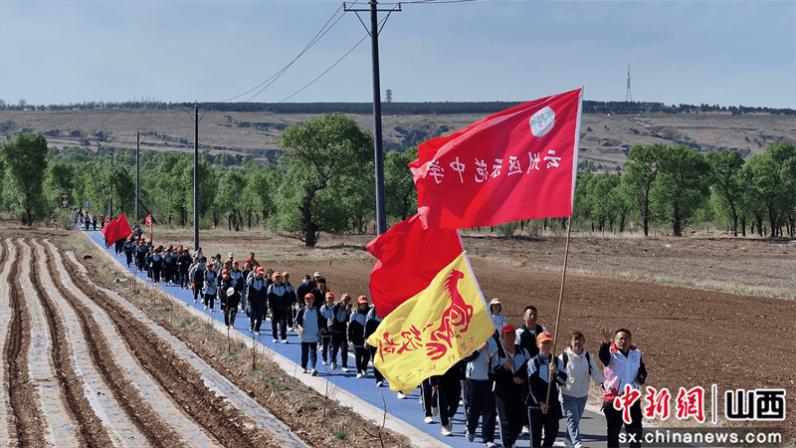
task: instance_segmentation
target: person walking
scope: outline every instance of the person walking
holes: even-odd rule
[[[204,309],[207,310],[209,305],[210,312],[214,312],[214,306],[218,282],[218,277],[216,272],[212,269],[213,263],[211,262],[207,262],[207,269],[205,275],[205,279],[203,292],[204,296]]]
[[[203,261],[205,259],[195,259],[195,262],[190,272],[191,281],[191,285],[193,292],[193,300],[196,304],[201,294],[201,291],[205,281],[205,276],[207,269]]]
[[[528,362],[528,379],[530,392],[525,400],[528,408],[528,418],[530,423],[531,443],[532,448],[547,447],[552,447],[558,432],[559,420],[563,415],[559,399],[558,386],[565,384],[567,379],[563,362],[557,358],[553,358],[551,353],[552,347],[552,338],[548,332],[542,332],[537,337],[537,345],[540,352]],[[553,383],[547,383],[551,375],[553,379]],[[542,435],[544,431],[544,442],[542,442]]]
[[[124,244],[123,249],[125,255],[127,268],[129,268],[133,262],[133,256],[135,248],[132,237],[128,237]]]
[[[630,448],[638,448],[643,434],[641,400],[637,400],[630,408],[631,423],[624,423],[622,416],[623,411],[614,408],[614,403],[625,391],[627,385],[633,390],[638,391],[646,381],[647,373],[641,353],[632,342],[632,335],[628,329],[622,328],[616,331],[613,336],[613,343],[610,331],[606,328],[602,328],[600,333],[603,339],[599,352],[599,357],[604,366],[604,396],[603,411],[606,417],[607,429],[607,447],[612,448],[619,448],[619,435],[624,424],[627,434],[635,437],[630,443]]]
[[[382,320],[377,314],[375,306],[371,306],[366,318],[365,328],[364,332],[365,348],[369,351],[370,357],[374,362],[373,367],[374,376],[377,387],[382,387],[384,384],[384,378],[380,371],[375,367],[375,359],[378,348],[377,346],[372,346],[367,343],[367,339],[374,333],[375,333]]]
[[[181,288],[188,289],[190,286],[189,271],[191,267],[192,260],[187,249],[184,249],[178,258],[179,280]]]
[[[315,296],[308,292],[303,299],[305,306],[301,308],[297,314],[296,321],[297,330],[299,334],[301,342],[301,366],[304,373],[307,373],[307,363],[309,357],[309,362],[312,369],[311,374],[316,377],[317,373],[316,367],[317,359],[317,346],[320,336],[321,322],[323,319],[318,310],[313,307]]]
[[[363,295],[358,297],[357,304],[357,308],[350,316],[348,324],[348,339],[351,343],[354,349],[355,355],[355,364],[357,371],[356,377],[361,378],[367,376],[367,368],[369,361],[369,352],[365,347],[365,328],[368,314],[370,310],[367,297]]]
[[[286,335],[287,319],[287,315],[290,298],[289,292],[287,287],[282,281],[282,275],[278,272],[274,272],[271,277],[273,283],[267,287],[267,294],[268,302],[272,315],[271,319],[273,343],[277,343],[280,335],[282,343],[288,343]]]
[[[247,283],[247,296],[251,310],[250,315],[250,327],[249,332],[254,331],[255,335],[259,336],[263,317],[267,302],[267,282],[264,278],[265,271],[262,267],[258,267],[255,272],[254,276],[250,277]]]
[[[498,346],[496,353],[492,356],[490,367],[495,382],[494,390],[496,405],[500,421],[501,441],[502,445],[507,448],[513,448],[516,440],[521,432],[524,419],[522,415],[527,415],[523,398],[523,385],[527,377],[527,363],[532,358],[526,349],[516,343],[516,332],[513,326],[507,325],[501,329],[501,338],[502,344]]]
[[[332,309],[332,324],[330,330],[332,335],[331,359],[331,368],[333,371],[336,367],[336,359],[339,351],[341,355],[342,372],[348,372],[348,353],[347,330],[347,325],[350,314],[349,307],[351,300],[350,294],[344,294],[341,299]]]
[[[561,389],[561,393],[564,416],[566,417],[567,430],[565,434],[565,443],[568,448],[583,448],[583,443],[579,428],[579,424],[584,412],[588,397],[590,385],[590,377],[596,384],[603,385],[603,377],[594,359],[584,347],[585,341],[584,334],[575,331],[572,335],[570,346],[558,357],[566,370],[567,380]]]
[[[430,382],[432,386],[432,391],[437,393],[438,399],[438,406],[441,425],[441,435],[446,436],[453,436],[452,419],[458,409],[461,392],[461,381],[465,378],[464,369],[466,364],[461,360],[446,371],[443,375],[430,377]]]
[[[240,299],[239,287],[236,281],[230,276],[230,272],[227,270],[222,270],[219,285],[219,296],[221,303],[221,309],[224,314],[225,324],[228,328],[234,328],[234,323],[237,313],[237,309]]]
[[[322,354],[322,365],[328,365],[328,355],[330,351],[331,329],[334,319],[334,314],[333,310],[334,306],[334,294],[331,292],[326,292],[325,297],[325,302],[320,309],[320,313],[322,317],[321,334],[321,345],[320,349]],[[315,303],[317,303],[317,297],[314,291],[320,291],[316,288],[312,293],[315,298]]]
[[[494,298],[489,302],[490,320],[492,321],[495,331],[499,332],[507,323],[506,317],[502,313],[502,304],[498,298]]]
[[[487,448],[495,448],[494,437],[496,422],[496,414],[495,401],[493,389],[494,383],[489,374],[490,353],[496,353],[499,342],[494,334],[475,351],[463,360],[466,364],[465,371],[466,383],[465,394],[468,405],[466,419],[466,429],[465,436],[469,442],[474,442],[479,419],[480,417],[482,421],[481,438]]]

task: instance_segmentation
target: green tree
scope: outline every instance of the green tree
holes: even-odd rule
[[[0,146],[0,159],[3,163],[4,169],[2,194],[4,204],[16,214],[24,217],[26,223],[32,226],[33,220],[42,217],[48,212],[46,198],[43,192],[43,183],[47,165],[46,157],[48,151],[46,139],[40,134],[21,133]]]
[[[417,158],[417,146],[407,148],[402,154],[396,151],[391,151],[386,154],[384,165],[385,171],[385,181],[386,211],[387,216],[399,219],[402,221],[415,213],[417,209],[417,193],[412,174],[408,166],[408,164]]]
[[[710,167],[702,154],[684,145],[673,146],[661,152],[659,171],[657,176],[653,183],[650,196],[655,214],[663,220],[667,220],[671,223],[674,236],[681,236],[684,223],[691,218],[698,207],[705,201],[709,194],[708,176]]]
[[[661,164],[663,154],[667,149],[666,145],[656,143],[645,147],[638,145],[633,146],[628,153],[628,159],[625,163],[625,171],[622,177],[623,191],[630,196],[629,198],[635,205],[645,236],[649,234],[649,227],[652,216],[650,195]]]
[[[246,184],[242,194],[242,209],[246,219],[248,227],[252,228],[252,214],[258,219],[266,219],[275,213],[274,197],[279,181],[280,173],[271,165],[263,167],[257,164],[257,169],[246,172],[245,177]]]
[[[355,121],[339,113],[329,113],[319,120],[309,120],[300,125],[289,127],[279,138],[278,145],[284,152],[279,161],[287,167],[286,177],[280,186],[277,202],[277,214],[270,222],[270,226],[299,231],[299,237],[309,248],[317,244],[318,231],[340,231],[349,227],[353,217],[347,214],[339,191],[330,191],[328,187],[338,185],[337,179],[361,175],[373,159],[372,149],[373,141],[370,133],[359,128]]]
[[[763,207],[768,219],[771,231],[770,236],[778,236],[780,227],[786,220],[794,221],[792,217],[794,202],[794,173],[796,169],[794,162],[796,150],[793,144],[786,142],[770,145],[763,154],[758,154],[750,158],[746,163],[744,167],[750,189],[748,197],[750,205],[757,221],[759,234],[762,223],[761,214]]]
[[[76,169],[75,165],[54,161],[48,164],[43,185],[43,189],[49,208],[60,208],[63,204],[63,195],[66,194],[68,203],[74,203],[73,190],[75,185],[76,175]]]
[[[738,236],[738,222],[742,206],[742,200],[745,193],[746,185],[743,181],[742,172],[744,160],[738,152],[724,149],[717,153],[708,153],[705,157],[710,166],[710,181],[713,186],[713,195],[717,195],[721,200],[711,201],[716,205],[723,205],[719,207],[714,207],[715,211],[728,212],[732,222],[732,228],[734,236]]]
[[[243,202],[242,198],[246,183],[246,179],[238,169],[229,168],[220,173],[218,188],[215,198],[215,206],[221,216],[227,216],[228,225],[228,229],[232,231],[233,225],[236,230],[243,220],[242,213]]]
[[[589,184],[589,190],[587,194],[586,200],[589,205],[590,217],[593,221],[597,223],[600,230],[605,230],[607,220],[612,226],[617,214],[617,206],[614,195],[610,193],[619,186],[621,179],[620,175],[612,174],[602,173],[594,175]]]

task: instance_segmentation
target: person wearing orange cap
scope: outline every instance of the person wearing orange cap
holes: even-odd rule
[[[354,348],[355,356],[355,363],[357,371],[356,377],[361,378],[367,376],[367,368],[369,361],[369,352],[365,346],[365,327],[368,314],[370,310],[367,297],[362,295],[357,298],[357,309],[351,314],[348,324],[348,338]]]
[[[348,352],[347,329],[348,320],[350,315],[349,310],[349,306],[351,299],[350,294],[344,294],[339,302],[333,306],[332,311],[333,318],[330,326],[331,336],[331,362],[330,366],[333,371],[336,367],[336,359],[339,351],[341,355],[342,372],[348,372]]]
[[[326,292],[324,296],[325,298],[325,303],[320,308],[320,312],[322,317],[321,330],[322,343],[320,348],[322,353],[322,364],[327,366],[328,360],[328,356],[331,337],[331,333],[330,328],[332,324],[334,315],[333,311],[335,295],[331,292]],[[315,302],[317,304],[317,296],[313,291],[313,296],[316,297]],[[324,288],[325,286],[325,282],[323,282]],[[315,291],[318,291],[317,287]]]
[[[128,237],[124,244],[123,249],[126,259],[126,263],[128,268],[130,267],[133,261],[133,253],[135,248],[132,237]]]
[[[287,321],[287,314],[289,305],[290,297],[287,287],[282,281],[282,275],[278,272],[274,272],[271,277],[272,281],[271,285],[267,287],[267,295],[269,307],[272,315],[271,319],[273,343],[276,343],[280,334],[282,343],[288,343],[286,335]]]
[[[559,419],[563,417],[563,413],[559,399],[558,387],[566,384],[567,378],[566,369],[560,359],[552,357],[552,336],[546,332],[542,332],[537,337],[537,346],[540,352],[529,361],[527,370],[530,392],[525,399],[528,410],[532,447],[552,447],[558,432],[559,424]],[[548,380],[552,374],[553,382],[549,385],[550,391],[548,401]],[[542,435],[544,431],[544,442],[542,442]]]
[[[259,336],[262,321],[267,301],[267,282],[264,278],[265,271],[261,266],[254,270],[254,275],[249,277],[247,284],[247,293],[250,309],[250,327],[249,332],[254,331],[255,335]]]
[[[492,354],[491,358],[490,369],[495,382],[494,388],[495,400],[500,422],[501,442],[504,447],[513,447],[521,432],[524,419],[522,415],[527,415],[526,406],[523,400],[523,384],[527,379],[527,363],[532,357],[527,350],[520,346],[515,344],[516,332],[513,326],[505,325],[501,330],[501,343],[497,348],[497,352]]]

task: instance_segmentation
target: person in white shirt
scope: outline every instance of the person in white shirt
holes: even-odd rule
[[[585,338],[581,332],[573,332],[570,346],[559,357],[566,371],[567,381],[561,388],[563,411],[567,421],[565,440],[567,447],[582,448],[583,444],[579,429],[579,422],[584,412],[588,397],[590,386],[590,378],[597,384],[602,386],[603,378],[593,356],[584,348]]]

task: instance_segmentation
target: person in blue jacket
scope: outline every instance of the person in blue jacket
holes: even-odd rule
[[[308,372],[307,368],[308,358],[312,369],[311,374],[316,377],[317,374],[316,366],[317,360],[317,345],[320,338],[321,323],[322,318],[318,310],[314,308],[314,304],[315,296],[308,292],[303,299],[306,305],[297,312],[296,323],[301,342],[301,366],[304,373]]]
[[[565,367],[560,359],[552,357],[552,338],[548,332],[542,332],[537,337],[537,346],[540,352],[528,362],[528,379],[530,392],[526,398],[526,402],[531,432],[531,446],[535,448],[540,447],[552,447],[559,429],[559,420],[563,415],[559,395],[558,386],[566,384],[567,376]],[[548,398],[548,380],[552,374],[553,381],[550,386],[549,399]],[[542,444],[542,433],[544,429],[544,441]]]

